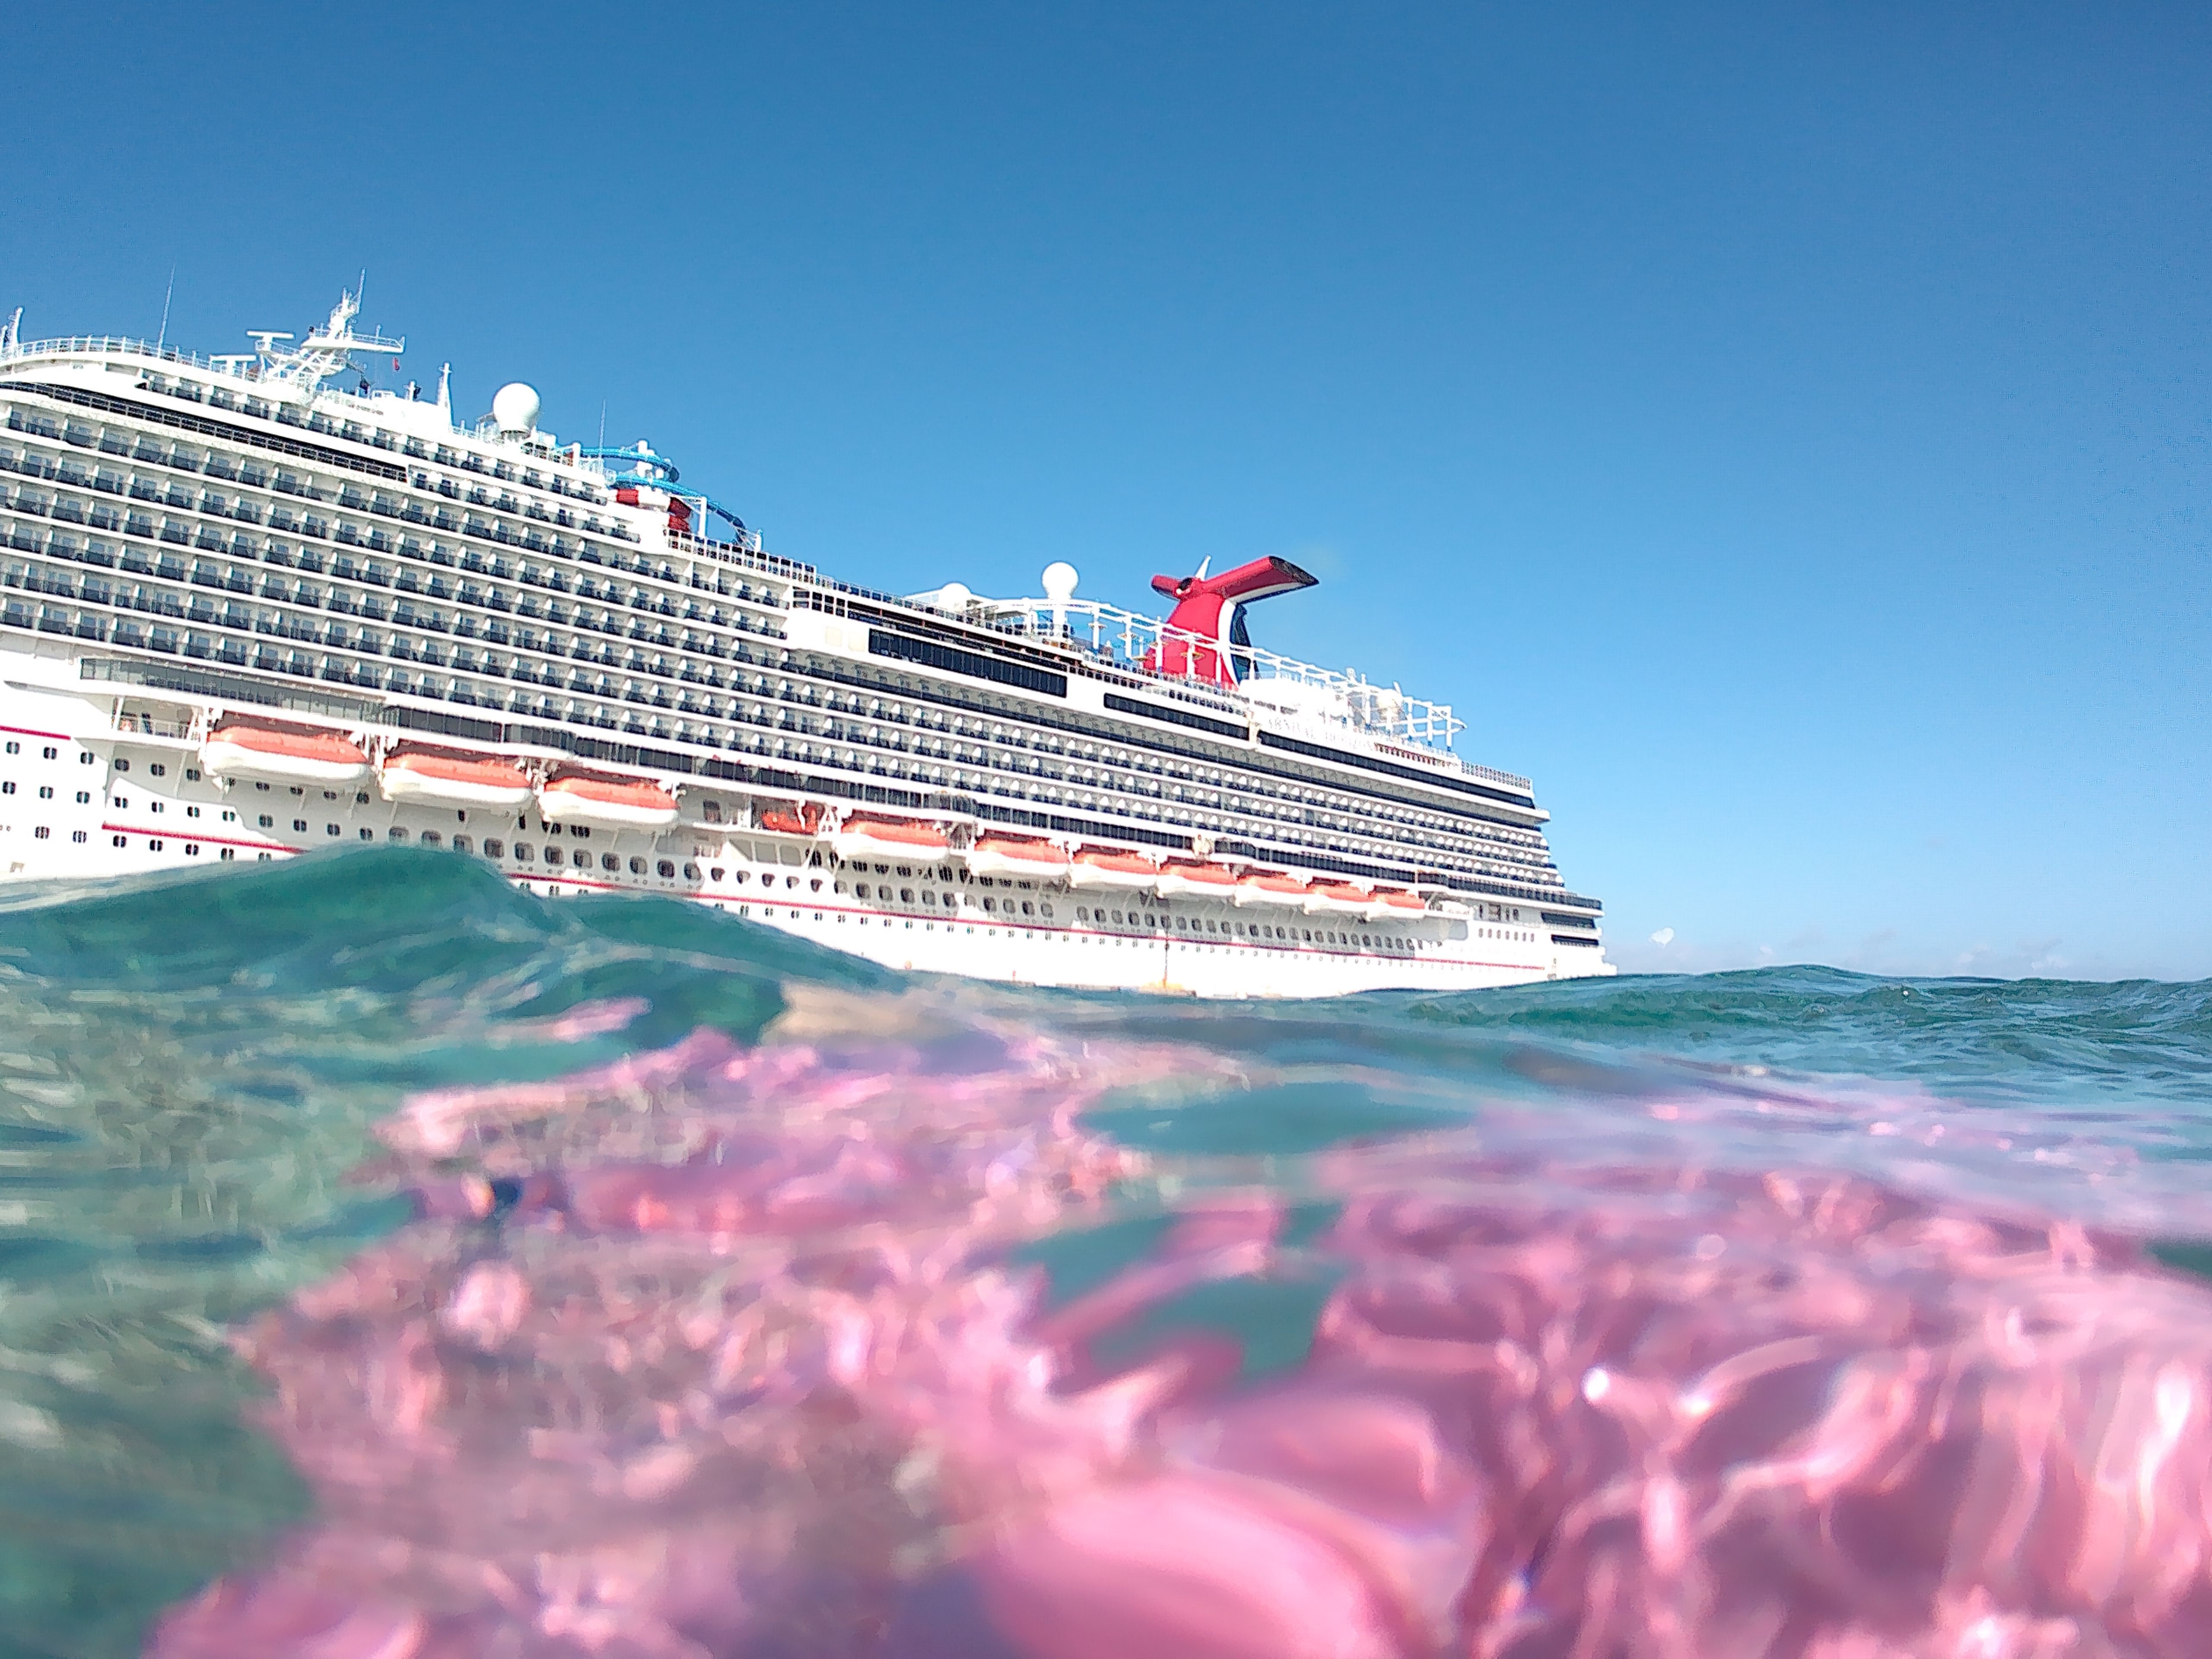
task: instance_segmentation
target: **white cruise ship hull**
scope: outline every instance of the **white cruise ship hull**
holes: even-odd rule
[[[373,845],[409,844],[482,860],[522,890],[556,898],[632,892],[684,899],[892,968],[1052,987],[1163,992],[1214,998],[1333,996],[1373,989],[1462,990],[1537,981],[1565,974],[1541,925],[1431,916],[1390,927],[1353,917],[1259,919],[1231,893],[1195,899],[1069,889],[1066,880],[982,879],[949,860],[931,865],[836,860],[828,840],[691,822],[661,830],[563,823],[536,809],[460,808],[404,790],[388,799],[374,780],[343,784],[212,775],[200,760],[220,708],[163,691],[155,700],[196,718],[162,720],[131,712],[147,696],[88,696],[76,656],[18,652],[0,641],[0,781],[15,787],[0,799],[0,879],[17,883],[208,870]]]

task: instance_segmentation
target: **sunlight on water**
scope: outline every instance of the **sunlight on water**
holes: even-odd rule
[[[181,1656],[1109,1655],[2191,1655],[2212,1647],[2212,987],[1881,981],[1813,969],[1303,1004],[1216,1005],[906,980],[695,907],[635,898],[544,904],[458,858],[381,849],[201,878],[8,898],[0,933],[0,1653]]]

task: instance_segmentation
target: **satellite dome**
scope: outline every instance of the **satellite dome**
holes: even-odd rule
[[[504,386],[495,395],[492,404],[492,414],[495,424],[501,432],[528,432],[535,429],[542,405],[538,392],[527,384],[517,382]]]
[[[1041,575],[1045,596],[1055,603],[1064,603],[1074,595],[1079,580],[1079,574],[1074,567],[1065,562],[1057,561],[1046,567]]]

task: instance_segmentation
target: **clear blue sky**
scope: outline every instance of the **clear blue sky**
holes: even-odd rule
[[[9,18],[9,61],[52,89],[18,94],[0,131],[0,300],[34,333],[155,331],[173,265],[172,340],[202,351],[241,349],[246,327],[301,328],[366,266],[368,321],[407,337],[415,375],[449,357],[467,414],[508,378],[538,384],[556,431],[653,440],[787,553],[872,586],[1031,592],[1047,560],[1071,559],[1092,596],[1138,604],[1149,574],[1274,552],[1310,565],[1327,585],[1254,613],[1260,642],[1455,702],[1471,757],[1534,774],[1570,884],[1606,898],[1616,957],[1632,968],[1817,960],[1883,970],[2212,975],[2208,638],[2212,638],[2212,13],[2201,6],[1391,8],[1127,4],[736,8],[27,8]]]

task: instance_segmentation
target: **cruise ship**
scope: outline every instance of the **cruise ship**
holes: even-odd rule
[[[368,843],[403,843],[478,860],[541,896],[651,892],[692,901],[893,967],[1029,983],[1241,997],[1475,988],[1607,973],[1599,905],[1561,881],[1528,780],[1458,758],[1452,710],[1360,677],[1296,662],[1252,643],[1249,608],[1314,583],[1279,558],[1152,580],[1163,619],[1078,598],[1073,568],[1048,566],[1039,599],[989,599],[955,582],[902,597],[854,587],[781,556],[647,444],[586,447],[541,428],[537,392],[509,384],[474,424],[455,421],[448,385],[392,386],[404,343],[356,331],[350,293],[306,337],[258,331],[252,352],[202,357],[125,337],[22,340],[18,312],[0,341],[0,877],[47,881],[263,861]]]

